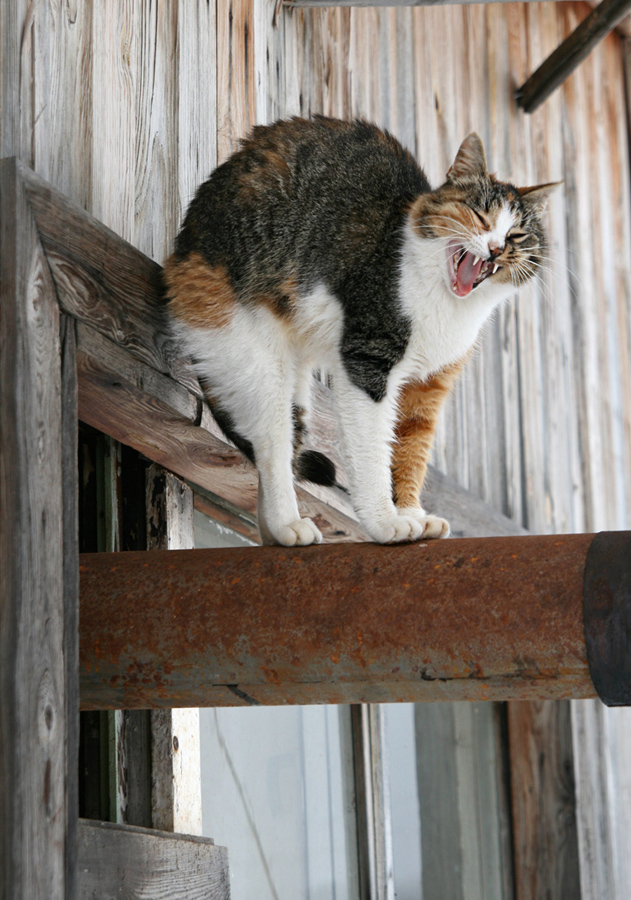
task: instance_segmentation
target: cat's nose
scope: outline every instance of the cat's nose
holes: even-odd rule
[[[493,259],[500,255],[504,249],[504,245],[496,242],[489,242],[488,247],[490,253],[491,259]]]

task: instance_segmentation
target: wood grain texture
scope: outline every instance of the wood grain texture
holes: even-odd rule
[[[127,900],[138,900],[149,897],[159,897],[168,900],[229,900],[230,892],[227,850],[216,846],[211,839],[178,834],[174,835],[136,827],[81,819],[79,831],[79,883],[78,900],[91,900],[95,897],[123,897]]]
[[[532,701],[524,704],[514,703],[509,705],[509,720],[512,797],[514,821],[522,823],[514,834],[515,850],[516,900],[545,897],[581,897],[576,819],[575,789],[569,704]]]
[[[52,107],[49,101],[51,82],[51,50],[49,38],[51,27],[50,3],[35,4],[22,0],[15,2],[3,4],[0,10],[0,30],[2,45],[0,72],[0,95],[2,102],[2,120],[0,126],[0,157],[15,156],[34,167],[37,163],[43,177],[51,177],[51,157],[49,141]]]
[[[77,842],[79,806],[77,769],[79,758],[79,686],[77,677],[79,661],[79,492],[77,459],[78,445],[78,400],[75,321],[61,315],[60,347],[61,351],[62,443],[63,555],[63,603],[64,625],[66,762],[65,783],[66,800],[65,851],[65,900],[76,900]]]
[[[49,108],[49,139],[48,160],[42,159],[40,154],[29,164],[45,175],[48,163],[47,177],[60,190],[85,208],[91,208],[95,173],[93,167],[93,120],[94,66],[95,54],[93,43],[93,21],[96,4],[75,2],[59,3],[38,3],[38,13],[48,6],[49,26],[47,37],[50,55],[50,78],[47,101]]]
[[[0,163],[0,347],[0,597],[0,739],[3,749],[0,776],[0,889],[4,898],[65,898],[66,885],[66,829],[70,817],[76,812],[74,791],[66,788],[66,779],[76,760],[67,754],[76,750],[74,728],[67,734],[64,586],[72,590],[71,572],[64,568],[64,539],[71,541],[73,497],[68,498],[66,523],[69,531],[64,532],[62,414],[62,377],[59,312],[53,285],[15,160]],[[77,602],[77,595],[70,593],[71,618]],[[66,383],[72,390],[72,377],[66,368]],[[66,341],[67,355],[73,351]]]
[[[135,100],[134,169],[132,173],[134,189],[133,233],[128,239],[143,249],[152,259],[165,260],[170,251],[183,215],[180,201],[179,184],[173,184],[173,173],[179,173],[180,165],[178,158],[179,118],[179,55],[177,46],[179,9],[182,5],[176,0],[169,0],[160,4],[140,4],[137,8],[137,17],[133,31],[137,42],[137,52],[133,58],[136,68],[131,75]],[[194,56],[188,63],[194,65],[197,61]],[[181,96],[181,102],[186,103],[188,98]]]
[[[220,164],[237,148],[237,144],[256,122],[256,99],[254,78],[255,62],[253,15],[253,0],[227,0],[217,4],[217,160]]]
[[[100,176],[91,180],[90,211],[109,228],[128,241],[134,239],[135,187],[135,155],[137,98],[135,75],[141,39],[139,24],[141,6],[120,0],[101,1],[94,4],[93,19],[93,33],[99,45],[99,52],[94,54],[92,65],[92,111],[91,120],[92,142],[92,164]]]
[[[178,213],[176,223],[166,223],[172,230],[178,227],[199,185],[209,176],[217,161],[217,4],[199,0],[179,4],[177,10],[177,72],[178,84],[177,97],[178,137],[174,157],[165,159],[168,190],[173,191],[172,172],[176,163],[178,168]]]
[[[151,713],[152,809],[152,825],[159,830],[192,834],[202,834],[199,709],[194,708],[156,710]],[[171,473],[154,464],[148,468],[146,480],[147,550],[193,549],[194,545],[193,518],[193,490]]]

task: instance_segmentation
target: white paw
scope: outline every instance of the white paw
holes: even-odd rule
[[[373,522],[366,526],[369,533],[373,539],[380,543],[389,543],[408,542],[420,540],[423,536],[423,526],[414,517],[402,515],[397,515],[389,518]]]
[[[322,542],[322,534],[310,518],[299,518],[287,524],[276,527],[272,533],[276,542],[284,546],[304,546]]]
[[[421,526],[423,530],[421,537],[423,539],[445,538],[449,536],[450,530],[449,522],[439,517],[425,512],[421,507],[417,508],[403,508],[398,510],[401,516],[414,518]]]

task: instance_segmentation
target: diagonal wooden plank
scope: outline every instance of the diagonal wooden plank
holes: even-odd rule
[[[533,113],[589,54],[599,41],[607,35],[618,23],[624,19],[631,7],[631,0],[603,0],[581,23],[571,35],[562,42],[516,92],[516,101],[526,113]]]

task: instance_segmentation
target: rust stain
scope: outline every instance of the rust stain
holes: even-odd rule
[[[119,554],[115,568],[108,553],[81,557],[80,661],[82,694],[94,708],[166,705],[177,695],[182,705],[216,704],[219,686],[240,683],[259,702],[322,702],[325,697],[338,697],[337,702],[356,702],[363,695],[392,699],[403,694],[424,699],[450,699],[531,697],[533,676],[542,696],[594,696],[586,660],[582,615],[582,578],[590,534],[551,539],[547,536],[438,541],[420,555],[413,546],[331,545],[289,551],[275,547],[179,551]],[[222,704],[242,701],[228,690]]]

